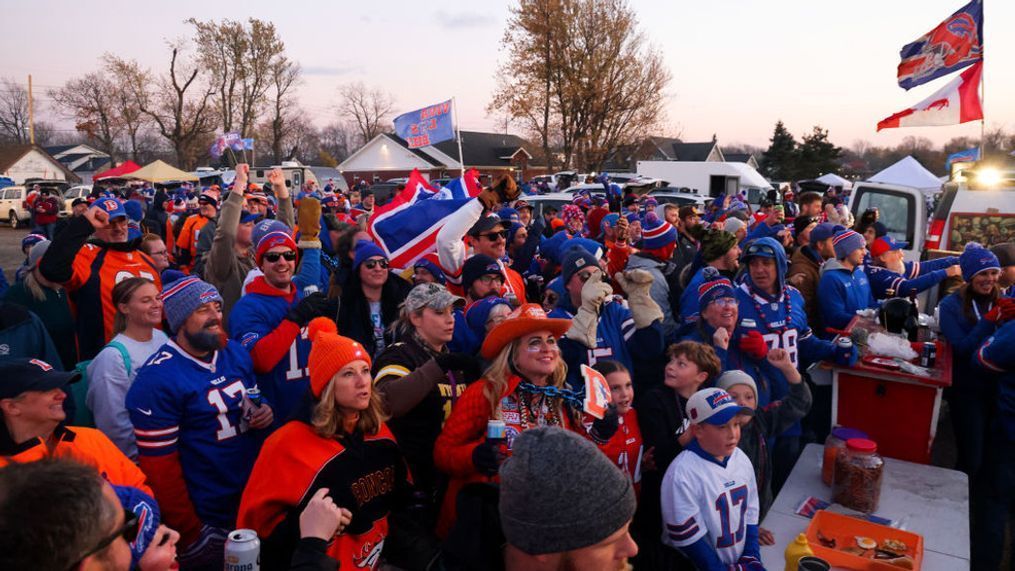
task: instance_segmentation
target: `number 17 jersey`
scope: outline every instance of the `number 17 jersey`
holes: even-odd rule
[[[757,525],[759,521],[759,502],[753,466],[749,458],[737,447],[723,465],[702,451],[695,443],[680,453],[666,470],[661,489],[661,503],[664,527],[662,540],[665,544],[677,548],[686,547],[705,537],[725,565],[735,565],[744,552],[747,525]]]
[[[243,399],[246,389],[256,386],[250,356],[237,342],[229,341],[208,363],[192,357],[171,340],[157,350],[139,371],[127,394],[125,403],[134,427],[140,456],[161,456],[178,452],[187,490],[196,513],[203,523],[229,529],[233,527],[241,495],[265,435],[264,431],[242,431]]]

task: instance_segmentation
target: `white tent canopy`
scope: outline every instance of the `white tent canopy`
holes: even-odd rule
[[[939,178],[930,172],[911,156],[907,156],[899,161],[871,177],[868,181],[902,185],[916,188],[929,195],[939,192],[942,184]]]
[[[848,190],[852,188],[852,182],[840,176],[833,173],[828,173],[816,179],[816,181],[829,186],[839,187],[845,190]]]

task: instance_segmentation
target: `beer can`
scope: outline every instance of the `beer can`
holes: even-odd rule
[[[238,529],[228,534],[224,550],[224,571],[260,571],[260,541],[255,531],[250,529]]]
[[[502,440],[506,438],[506,426],[503,420],[490,419],[492,420],[488,420],[486,436],[488,440]]]
[[[921,366],[928,368],[932,368],[935,366],[936,358],[936,343],[932,342],[925,342],[922,347],[920,362]]]
[[[256,387],[246,389],[246,397],[251,403],[255,407],[259,407],[263,402],[263,400],[260,389]]]
[[[853,343],[850,337],[846,336],[841,336],[837,338],[836,343],[839,348],[846,349],[850,349],[853,347]]]

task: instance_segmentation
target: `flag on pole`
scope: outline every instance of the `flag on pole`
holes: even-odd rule
[[[471,169],[464,176],[451,181],[448,186],[438,190],[432,187],[416,169],[412,172],[404,190],[385,205],[376,207],[368,222],[368,231],[389,258],[389,262],[393,268],[407,268],[426,254],[436,251],[436,236],[451,215],[483,190],[478,181],[478,171]]]
[[[927,98],[908,109],[899,112],[879,122],[877,126],[878,131],[888,128],[953,125],[983,119],[982,107],[978,90],[980,83],[982,68],[982,62],[974,65]]]
[[[955,163],[966,162],[971,162],[980,160],[980,151],[979,146],[954,153],[948,156],[946,162],[946,171],[951,172],[951,165]]]
[[[406,113],[395,118],[393,122],[396,134],[407,142],[410,149],[428,146],[447,140],[453,140],[455,136],[452,114],[452,99],[447,101],[432,105]]]
[[[948,17],[932,30],[913,42],[904,46],[900,51],[901,61],[897,70],[898,85],[907,90],[959,70],[981,60],[983,56],[982,36],[983,10],[981,0],[973,0]]]

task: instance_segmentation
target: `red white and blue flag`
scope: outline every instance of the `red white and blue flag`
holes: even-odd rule
[[[981,60],[983,56],[983,9],[981,0],[973,0],[954,13],[932,30],[913,42],[904,46],[900,51],[901,61],[898,67],[897,74],[899,86],[907,90],[964,68]]]
[[[982,70],[982,61],[971,67],[937,91],[919,103],[908,109],[899,112],[879,122],[877,126],[878,131],[888,128],[953,125],[983,119],[983,113],[979,92]]]
[[[478,181],[478,171],[471,169],[464,176],[453,180],[445,187],[438,189],[431,186],[416,169],[412,172],[404,190],[385,205],[376,208],[368,222],[368,231],[376,242],[386,253],[393,268],[406,268],[425,255],[436,251],[436,235],[452,214],[480,193],[482,189]]]

